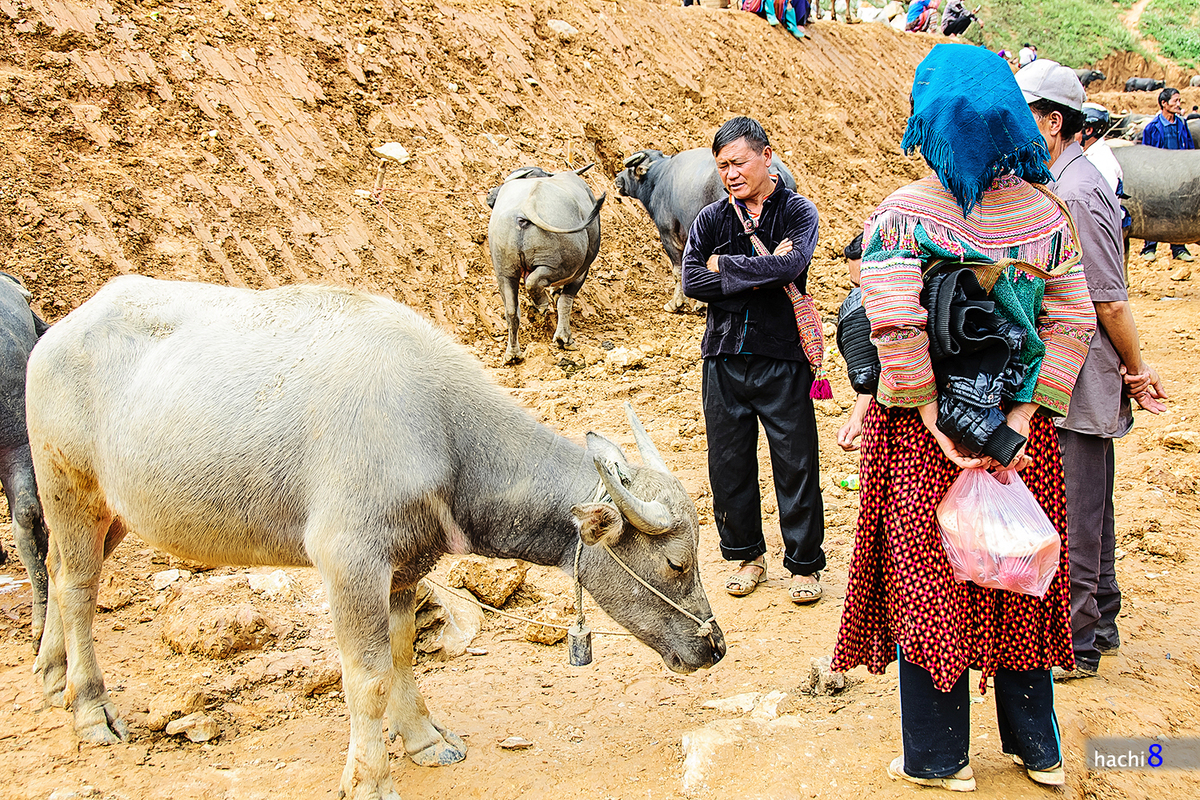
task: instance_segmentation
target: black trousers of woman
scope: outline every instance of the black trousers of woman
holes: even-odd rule
[[[905,772],[913,777],[936,778],[951,776],[968,764],[970,737],[970,697],[968,672],[964,671],[949,693],[937,690],[928,671],[907,661],[899,651],[901,720]],[[1050,669],[1017,671],[1002,668],[997,670],[993,684],[1001,745],[1004,753],[1019,756],[1028,769],[1045,770],[1056,766],[1062,759],[1058,726],[1053,707],[1053,682]]]

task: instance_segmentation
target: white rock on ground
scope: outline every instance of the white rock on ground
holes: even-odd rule
[[[162,691],[152,699],[146,723],[149,730],[163,730],[173,720],[204,710],[206,697],[203,691],[192,688],[173,688]]]
[[[249,584],[252,591],[270,598],[289,595],[291,591],[291,580],[283,571],[278,569],[269,573],[261,574],[250,574],[249,579]]]
[[[484,624],[484,612],[477,604],[447,592],[440,591],[437,587],[430,586],[433,598],[445,610],[445,617],[440,627],[422,635],[422,639],[439,645],[434,655],[441,660],[448,660],[464,654],[469,646],[479,634]]]
[[[164,589],[184,576],[183,571],[176,569],[170,569],[158,572],[153,574],[152,579],[153,588],[157,591]]]
[[[702,703],[702,707],[716,710],[725,713],[748,713],[753,710],[761,695],[758,691],[736,695],[726,698],[708,700]]]
[[[831,658],[827,656],[818,658],[813,658],[810,663],[810,670],[806,680],[801,686],[801,692],[812,695],[833,695],[839,693],[847,687],[846,673],[832,672],[830,668]]]
[[[173,736],[182,735],[186,736],[190,741],[199,743],[209,741],[217,737],[220,732],[218,724],[213,718],[201,713],[195,713],[170,722],[166,727],[166,733]]]

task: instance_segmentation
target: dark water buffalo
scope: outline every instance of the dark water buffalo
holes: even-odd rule
[[[692,225],[701,210],[707,205],[727,196],[710,148],[694,148],[669,157],[658,150],[640,150],[624,160],[625,169],[616,176],[614,183],[620,196],[635,197],[641,202],[657,228],[663,248],[671,262],[675,280],[674,297],[664,306],[667,311],[677,311],[685,302],[680,282],[684,246]],[[772,159],[771,172],[779,176],[787,188],[795,190],[795,179],[776,154]]]
[[[577,170],[552,174],[538,167],[527,167],[512,172],[502,185],[489,193],[488,200],[493,209],[488,228],[489,249],[508,324],[508,340],[504,360],[509,363],[522,359],[518,333],[520,322],[520,288],[523,283],[538,311],[549,310],[548,293],[557,295],[557,326],[553,339],[561,346],[571,346],[570,315],[574,301],[599,250],[601,237],[599,213],[606,194],[597,199],[580,176],[589,166]]]
[[[0,272],[0,480],[11,513],[13,533],[18,554],[29,575],[33,598],[32,634],[35,646],[43,631],[47,590],[47,536],[39,501],[26,425],[26,368],[30,352],[48,326],[31,310],[28,302],[29,294],[15,278]],[[0,547],[0,564],[7,556]]]
[[[1150,115],[1134,113],[1128,113],[1122,116],[1112,115],[1112,123],[1107,134],[1108,138],[1118,138],[1133,141],[1140,142],[1142,130],[1154,115]]]
[[[1158,80],[1140,77],[1132,77],[1126,80],[1124,92],[1145,91],[1158,91],[1164,88],[1165,84],[1163,80]]]
[[[50,594],[46,625],[36,664],[49,705],[71,704],[79,739],[109,745],[129,734],[106,690],[93,643],[93,615],[103,560],[127,533],[193,561],[215,564],[314,566],[323,578],[341,658],[343,685],[350,716],[350,745],[340,787],[348,800],[399,800],[391,777],[384,725],[416,763],[433,767],[465,758],[464,742],[432,720],[413,677],[414,587],[445,553],[517,558],[574,572],[602,608],[680,674],[712,666],[726,651],[700,580],[697,556],[699,525],[695,505],[629,409],[642,466],[629,463],[618,446],[591,432],[584,447],[544,427],[497,387],[469,353],[415,312],[388,299],[332,287],[297,286],[261,291],[127,276],[116,278],[45,334],[29,358],[28,431],[49,529]]]
[[[1191,119],[1186,122],[1190,134],[1197,149],[1200,149],[1200,119]]]
[[[1076,69],[1074,71],[1081,83],[1086,88],[1092,82],[1105,80],[1106,76],[1100,71],[1092,69]]]
[[[1132,217],[1132,226],[1126,229],[1128,237],[1167,243],[1186,244],[1200,241],[1200,150],[1174,151],[1138,145],[1111,148],[1122,168],[1125,197],[1122,202]]]

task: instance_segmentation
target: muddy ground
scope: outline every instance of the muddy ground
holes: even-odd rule
[[[611,180],[624,156],[641,147],[675,150],[705,144],[724,117],[745,112],[761,118],[823,220],[810,286],[829,315],[850,286],[836,256],[874,203],[924,170],[898,149],[913,68],[935,39],[868,25],[816,24],[803,44],[745,14],[643,2],[344,2],[0,0],[0,237],[4,269],[24,278],[41,313],[57,320],[114,275],[130,272],[262,288],[300,281],[350,285],[410,302],[463,342],[533,414],[574,439],[593,428],[631,445],[620,405],[630,400],[701,511],[701,571],[729,645],[729,656],[713,670],[683,678],[668,672],[652,652],[627,637],[597,636],[592,666],[569,668],[564,647],[528,643],[521,624],[491,616],[476,643],[486,654],[418,664],[419,683],[436,718],[469,742],[467,761],[444,769],[417,768],[393,745],[393,773],[404,798],[463,798],[908,797],[922,789],[890,783],[883,768],[900,749],[895,677],[855,672],[841,695],[809,698],[798,691],[813,658],[831,653],[840,615],[858,497],[837,487],[858,460],[834,444],[852,395],[834,356],[835,400],[818,404],[829,555],[825,600],[807,609],[788,603],[765,446],[762,453],[770,580],[748,599],[726,596],[707,483],[698,362],[702,315],[664,312],[672,278],[641,206],[612,197]],[[335,797],[349,733],[344,700],[308,678],[335,649],[318,578],[312,571],[289,570],[293,589],[272,599],[250,590],[232,567],[195,573],[157,591],[150,576],[181,564],[131,538],[118,548],[107,571],[95,632],[108,686],[132,725],[131,743],[109,748],[79,747],[65,711],[42,707],[29,636],[29,596],[19,564],[0,567],[0,715],[0,797],[241,798]],[[1194,280],[1170,280],[1176,265],[1134,263],[1130,288],[1147,356],[1165,377],[1172,410],[1158,418],[1145,415],[1117,448],[1118,573],[1125,595],[1121,655],[1103,661],[1101,678],[1060,687],[1057,706],[1068,762],[1068,797],[1193,796],[1188,774],[1087,773],[1081,743],[1092,735],[1200,736],[1197,581],[1192,571],[1200,455],[1164,445],[1171,432],[1200,430],[1193,380],[1200,312]],[[486,248],[486,191],[516,166],[575,167],[593,161],[589,184],[611,196],[602,213],[604,244],[574,315],[577,349],[558,351],[548,319],[525,322],[526,362],[502,367],[502,317]],[[257,648],[220,659],[179,654],[163,638],[183,612],[169,598],[191,586],[261,613],[267,630]],[[989,696],[974,705],[972,761],[983,798],[1047,795],[1001,755]],[[201,745],[148,728],[146,719],[160,690],[198,686],[221,735]],[[536,612],[571,594],[566,577],[534,567],[521,606]],[[413,160],[387,171],[382,191],[370,196],[378,164],[369,149],[388,140],[403,143]],[[704,707],[706,701],[774,690],[787,696],[750,714]],[[1152,110],[1151,97],[1097,94],[1114,109]],[[714,742],[686,776],[682,739]],[[533,743],[517,752],[498,747],[510,735]],[[588,600],[592,627],[615,628]],[[559,35],[547,22],[566,20],[578,32]],[[608,347],[635,351],[617,366]],[[1185,90],[1185,106],[1200,102],[1200,90]]]

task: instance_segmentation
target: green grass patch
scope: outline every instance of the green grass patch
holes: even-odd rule
[[[1143,35],[1157,41],[1161,54],[1186,68],[1196,68],[1200,60],[1200,0],[1152,0],[1140,17],[1139,27]]]
[[[978,15],[985,25],[981,32],[974,25],[967,38],[984,44],[994,51],[1005,49],[1015,52],[1027,41],[1037,46],[1039,57],[1051,59],[1075,68],[1092,64],[1113,52],[1128,51],[1145,53],[1118,18],[1129,6],[1128,2],[1113,3],[1107,0],[987,0]],[[1200,0],[1153,0],[1153,2],[1173,2],[1189,6],[1195,10]]]

